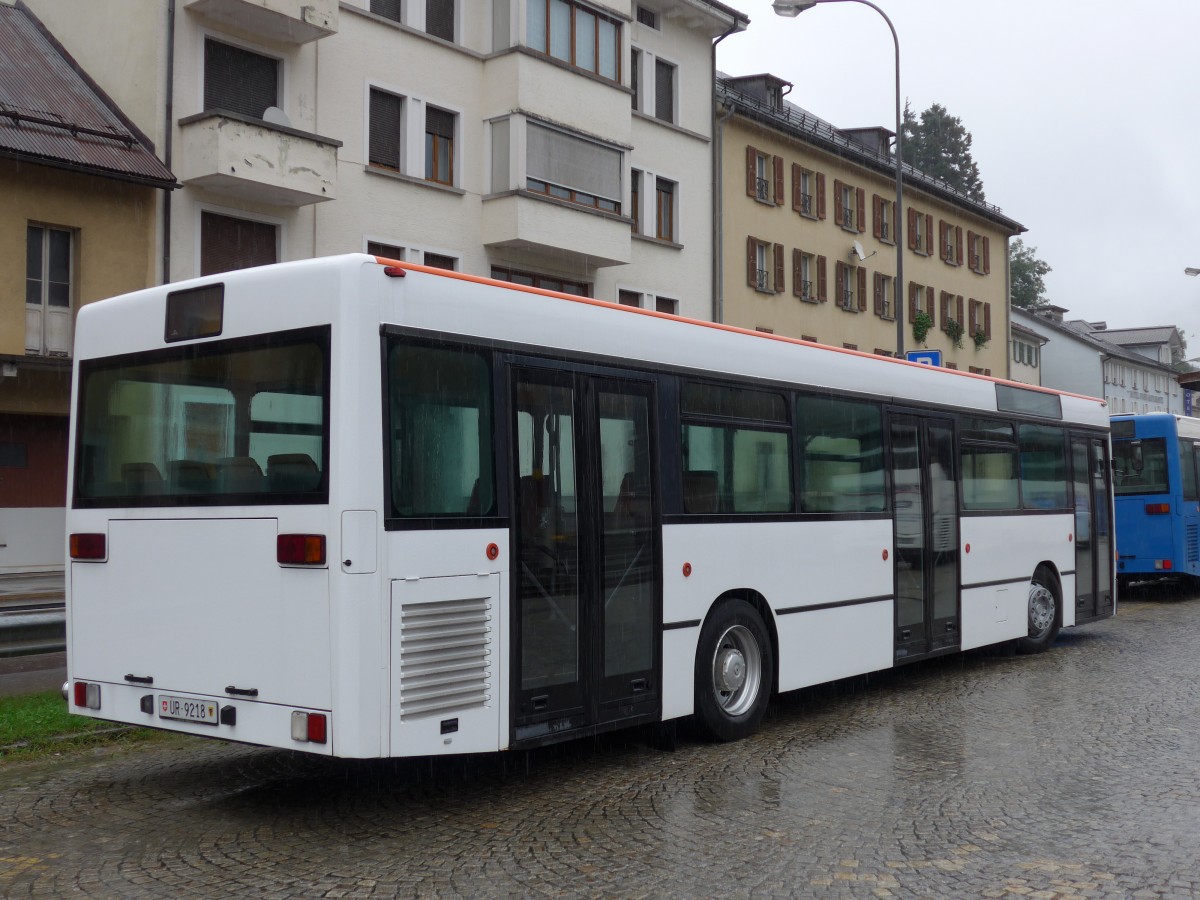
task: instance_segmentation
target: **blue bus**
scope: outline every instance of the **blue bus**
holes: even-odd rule
[[[1114,477],[1118,583],[1125,586],[1132,581],[1181,577],[1200,577],[1200,480],[1197,476],[1197,449],[1200,445],[1200,419],[1164,413],[1112,417],[1111,430]]]

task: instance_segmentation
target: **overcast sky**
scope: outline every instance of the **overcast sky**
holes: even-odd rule
[[[1023,238],[1054,270],[1045,278],[1049,300],[1070,310],[1067,317],[1107,321],[1110,328],[1175,324],[1187,333],[1190,357],[1200,356],[1200,279],[1184,276],[1184,267],[1200,267],[1200,0],[874,0],[891,18],[900,40],[901,94],[918,114],[937,101],[970,131],[987,200],[1027,228]],[[788,99],[839,127],[894,126],[894,46],[885,22],[873,9],[856,2],[825,2],[789,20],[774,15],[769,0],[725,0],[751,18],[748,30],[719,44],[717,67],[732,76],[769,72],[795,84]]]

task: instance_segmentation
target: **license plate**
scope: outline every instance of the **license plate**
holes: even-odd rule
[[[173,719],[205,724],[218,725],[218,705],[215,701],[204,700],[168,695],[158,695],[158,702],[159,717],[166,719]]]

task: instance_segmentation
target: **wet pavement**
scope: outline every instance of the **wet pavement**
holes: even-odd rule
[[[973,653],[788,695],[773,705],[759,734],[738,744],[716,745],[685,737],[671,754],[627,734],[523,754],[430,761],[364,762],[322,760],[275,751],[175,738],[133,749],[110,749],[42,761],[0,763],[0,896],[204,897],[577,896],[652,897],[1193,897],[1200,892],[1200,600],[1170,590],[1137,589],[1114,619],[1066,632],[1050,652],[1034,657]]]

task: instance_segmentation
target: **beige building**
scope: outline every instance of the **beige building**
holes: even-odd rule
[[[155,268],[155,209],[160,195],[175,185],[173,176],[156,158],[148,140],[23,6],[0,5],[0,85],[4,86],[0,117],[0,255],[9,264],[0,268],[0,573],[60,568],[63,561],[67,440],[74,314],[82,304],[153,283]]]
[[[881,128],[840,130],[783,99],[789,84],[772,75],[717,79],[717,117],[720,124],[720,317],[729,324],[802,338],[833,346],[891,355],[897,350],[897,313],[903,318],[904,350],[940,350],[945,366],[1004,377],[1008,374],[1007,240],[1025,229],[994,206],[972,200],[911,168],[905,170],[903,220],[896,217],[894,164],[888,147],[894,133]],[[903,285],[895,284],[897,221],[903,223]]]

